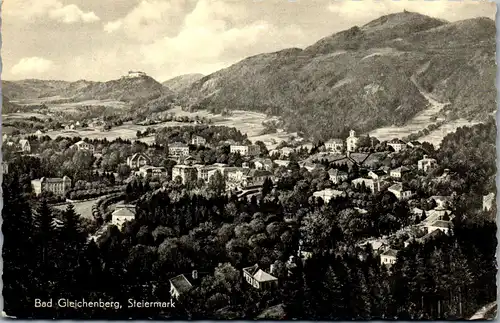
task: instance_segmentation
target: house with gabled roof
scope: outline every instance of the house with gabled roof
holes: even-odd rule
[[[178,298],[182,295],[190,291],[194,286],[198,285],[201,281],[201,276],[207,275],[204,273],[200,273],[196,270],[194,270],[189,274],[181,274],[170,279],[169,278],[170,286],[170,293],[172,298]]]
[[[383,252],[380,257],[382,266],[383,265],[390,266],[396,263],[398,251],[393,249],[389,249],[384,252]]]
[[[430,233],[436,230],[439,230],[445,233],[447,233],[452,229],[453,225],[451,221],[441,220],[437,220],[430,223],[428,222],[423,226],[427,229],[427,233]]]
[[[395,195],[395,197],[399,200],[404,200],[409,199],[412,195],[412,194],[411,190],[405,189],[404,184],[400,182],[394,184],[388,188],[388,191]]]
[[[142,153],[137,153],[127,158],[127,165],[132,169],[136,169],[150,164],[151,163],[151,159],[149,157]]]
[[[24,139],[21,139],[19,142],[20,150],[23,152],[30,153],[31,151],[31,146],[28,140]]]
[[[243,268],[243,275],[246,281],[252,286],[257,289],[265,290],[275,288],[278,284],[278,278],[272,275],[274,270],[274,265],[270,265],[270,274],[261,269],[258,264],[256,264],[250,267]]]

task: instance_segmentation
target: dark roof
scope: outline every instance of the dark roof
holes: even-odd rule
[[[391,171],[395,171],[404,172],[409,171],[409,168],[405,166],[401,166],[399,167],[394,169]]]
[[[187,292],[193,287],[189,280],[188,280],[184,274],[182,274],[170,279],[170,282],[175,288],[179,293],[183,293]]]
[[[343,144],[343,140],[338,138],[334,138],[329,140],[325,143],[332,143]]]
[[[347,175],[347,172],[342,171],[337,169],[331,169],[328,171],[329,175],[334,176]]]
[[[384,170],[378,169],[376,170],[372,170],[371,172],[379,176],[387,175],[386,174],[386,172]]]
[[[439,220],[437,220],[430,224],[430,226],[444,228],[448,228],[453,224],[449,221]]]
[[[389,249],[385,251],[382,255],[387,256],[391,256],[396,257],[398,252],[398,251],[393,249]]]
[[[405,142],[399,139],[395,138],[396,139],[392,139],[390,142],[389,140],[389,144],[405,144]]]

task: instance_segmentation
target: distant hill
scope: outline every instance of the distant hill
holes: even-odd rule
[[[8,98],[4,95],[2,95],[2,114],[10,113],[14,113],[19,110],[20,110],[21,107],[18,105],[14,103],[10,102],[9,98]]]
[[[170,79],[162,83],[162,85],[177,93],[182,91],[190,86],[195,82],[202,78],[205,75],[201,74],[185,74]]]
[[[140,100],[152,100],[164,95],[172,94],[172,91],[162,85],[151,77],[146,75],[142,76],[129,78],[125,77],[115,80],[104,82],[96,82],[81,80],[74,82],[37,80],[9,81],[2,81],[2,89],[4,94],[10,98],[21,99],[48,98],[57,96],[75,102],[87,100],[102,100],[109,99],[130,102]]]
[[[381,17],[361,27],[355,27],[329,36],[304,49],[295,48],[249,57],[227,68],[204,77],[180,92],[179,97],[181,103],[194,109],[207,109],[217,112],[227,109],[259,111],[283,117],[289,131],[300,131],[308,135],[322,139],[346,134],[349,128],[365,131],[391,124],[402,125],[429,104],[412,80],[441,100],[451,102],[449,109],[458,116],[473,119],[481,119],[496,108],[495,69],[495,22],[486,18],[479,18],[450,23],[416,13],[404,12]]]

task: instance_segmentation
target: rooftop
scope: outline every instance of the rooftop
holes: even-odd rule
[[[261,269],[258,269],[257,274],[256,272],[253,276],[258,282],[262,282],[273,281],[277,280],[277,278],[265,272]]]
[[[441,220],[437,220],[435,221],[429,225],[428,226],[443,228],[450,228],[450,227],[452,224],[452,222],[448,221]]]
[[[398,251],[393,249],[389,249],[387,250],[383,253],[381,254],[384,256],[397,257],[397,255]]]
[[[179,293],[184,293],[188,291],[193,287],[191,283],[189,281],[184,274],[182,274],[170,279],[170,282],[175,288]]]

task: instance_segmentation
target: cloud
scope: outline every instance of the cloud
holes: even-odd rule
[[[117,20],[115,21],[106,23],[104,26],[104,30],[108,33],[112,33],[118,30],[122,27],[123,23],[123,21],[121,20]]]
[[[29,22],[34,19],[47,17],[53,20],[68,24],[79,22],[90,23],[101,20],[93,11],[85,12],[76,5],[75,4],[63,5],[63,3],[58,0],[10,0],[3,4],[4,8],[3,9],[6,15],[19,18]]]
[[[218,0],[199,0],[193,10],[185,16],[180,32],[172,36],[165,36],[150,43],[141,45],[140,52],[143,57],[143,63],[164,70],[169,70],[172,75],[186,73],[183,71],[208,73],[213,72],[218,68],[225,67],[247,56],[262,52],[262,45],[276,45],[281,35],[300,32],[299,28],[293,30],[285,28],[281,29],[270,23],[263,20],[247,21],[245,7],[233,2],[226,2]]]
[[[104,30],[109,33],[122,31],[130,38],[143,42],[148,42],[155,38],[158,34],[162,34],[169,29],[174,27],[175,23],[183,14],[185,5],[188,3],[188,0],[174,0],[170,1],[158,0],[142,0],[139,4],[132,9],[129,13],[122,18],[109,22],[104,25]]]
[[[42,74],[52,69],[54,65],[52,61],[39,57],[27,57],[20,59],[20,61],[11,68],[11,74],[26,77],[30,77],[36,74]]]

